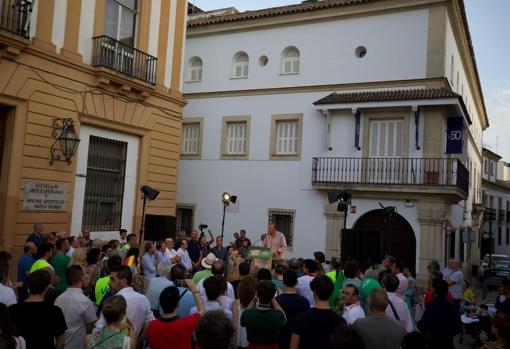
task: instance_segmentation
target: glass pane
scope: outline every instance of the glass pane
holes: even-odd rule
[[[115,1],[111,0],[106,0],[105,19],[105,27],[104,34],[117,40],[119,11],[120,7]]]
[[[130,46],[134,46],[134,40],[135,18],[135,13],[122,7],[121,14],[121,25],[118,40]]]
[[[388,125],[388,150],[386,155],[389,157],[393,157],[394,155],[394,148],[395,136],[394,138],[395,123],[389,122]]]
[[[380,122],[379,141],[379,156],[384,157],[386,156],[386,142],[387,124],[383,122],[381,124]]]
[[[133,10],[136,10],[136,0],[116,0],[120,3],[128,7]]]

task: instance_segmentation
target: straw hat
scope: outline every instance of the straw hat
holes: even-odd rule
[[[218,261],[218,258],[212,253],[208,253],[206,257],[202,259],[201,263],[202,267],[206,268],[207,269],[211,269],[212,265],[215,261]]]

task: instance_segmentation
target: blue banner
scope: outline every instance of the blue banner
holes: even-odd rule
[[[463,117],[447,117],[447,137],[446,154],[462,154],[463,150]]]

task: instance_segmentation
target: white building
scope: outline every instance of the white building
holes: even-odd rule
[[[508,168],[508,164],[502,161],[500,156],[489,149],[483,148],[483,164],[482,182],[483,192],[484,216],[483,233],[481,241],[481,254],[482,256],[490,252],[498,254],[503,254],[510,255],[510,179],[507,175]]]
[[[453,246],[451,253],[460,257],[470,250],[471,244],[463,244],[460,234],[445,234],[459,227],[471,225],[472,194],[481,187],[482,131],[489,127],[462,0],[354,2],[327,0],[317,2],[242,13],[190,19],[188,23],[183,91],[189,103],[184,110],[182,145],[177,200],[178,227],[187,228],[200,222],[208,224],[217,232],[221,231],[222,207],[220,196],[224,190],[239,196],[238,203],[226,211],[225,235],[229,239],[234,231],[245,228],[252,241],[266,231],[268,222],[273,221],[289,239],[289,256],[309,257],[317,250],[367,263],[378,261],[386,253],[391,253],[422,272],[430,259],[444,261],[448,243]],[[462,132],[453,134],[453,139],[462,135],[462,154],[446,155],[446,125],[449,116],[462,117]],[[344,229],[344,214],[328,203],[327,193],[352,189],[352,200]],[[384,216],[380,206],[395,206],[396,212],[389,218]]]

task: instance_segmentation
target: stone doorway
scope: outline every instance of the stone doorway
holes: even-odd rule
[[[405,218],[395,212],[388,218],[382,209],[377,209],[366,213],[354,224],[353,229],[343,229],[342,234],[341,251],[342,259],[347,260],[357,260],[362,268],[366,268],[372,265],[380,263],[385,254],[389,254],[402,261],[414,271],[416,266],[416,241],[415,234],[411,226]]]

